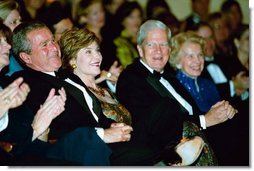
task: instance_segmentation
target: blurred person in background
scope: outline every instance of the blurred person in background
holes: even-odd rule
[[[145,14],[146,19],[154,19],[158,17],[161,13],[169,12],[170,14],[171,10],[168,4],[165,0],[148,0],[145,8],[146,9]]]
[[[238,32],[242,31],[240,30],[247,26],[247,24],[244,24],[243,21],[243,15],[239,2],[235,0],[225,0],[221,7],[221,11],[223,15],[224,16],[226,21],[229,26],[230,30],[230,35],[231,39],[234,39],[237,34],[239,34]]]
[[[191,11],[192,11],[190,15],[183,21],[181,28],[181,30],[185,31],[191,29],[193,28],[191,27],[195,27],[195,25],[202,21],[207,21],[210,13],[209,14],[210,10],[209,8],[210,4],[210,0],[191,0]]]
[[[134,61],[134,59],[138,57],[138,52],[136,48],[137,42],[136,42],[138,30],[143,20],[143,14],[141,6],[136,2],[129,2],[127,1],[120,6],[116,13],[117,21],[118,24],[120,24],[121,31],[119,36],[113,40],[116,47],[116,55],[119,60],[121,65],[125,68]]]
[[[20,8],[19,4],[16,1],[12,0],[4,0],[0,1],[0,18],[6,26],[8,26],[12,32],[21,22],[20,9]],[[10,76],[11,75],[15,72],[24,69],[13,54],[11,49],[10,51],[9,58],[10,58],[10,62],[8,66],[1,72],[5,72],[5,73]]]

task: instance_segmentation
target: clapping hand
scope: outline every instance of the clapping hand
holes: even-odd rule
[[[10,109],[20,106],[25,100],[27,96],[30,91],[29,85],[23,82],[23,78],[20,77],[15,80],[8,86],[1,91],[0,92],[0,117],[6,112]]]
[[[118,67],[118,63],[119,62],[115,61],[114,62],[111,66],[109,70],[109,72],[113,74],[117,77],[119,76],[123,69],[123,68],[120,64]]]
[[[54,119],[59,115],[65,110],[64,105],[65,107],[66,95],[65,91],[62,87],[59,91],[58,89],[59,96],[55,94],[55,89],[51,89],[47,98],[43,105],[42,104],[40,108],[37,112],[35,116],[33,121],[32,126],[34,130],[33,140],[38,137],[42,135],[45,132],[49,132],[48,129],[48,128],[52,121]]]
[[[117,81],[119,76],[123,69],[121,65],[119,66],[118,67],[118,63],[117,61],[113,61],[115,62],[113,63],[108,71],[102,70],[99,78],[96,79],[96,82],[97,84],[103,81],[108,80],[112,82],[114,85]]]

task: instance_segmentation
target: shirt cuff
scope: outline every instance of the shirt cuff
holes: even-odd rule
[[[232,98],[235,94],[234,85],[232,80],[229,81],[230,89],[230,95]]]
[[[99,127],[95,127],[95,130],[98,136],[103,140],[104,134],[104,129]]]
[[[6,112],[0,119],[0,132],[7,128],[8,124],[8,119],[9,121],[8,116],[8,112]]]
[[[201,115],[199,116],[200,120],[200,124],[202,128],[202,129],[206,129],[206,123],[205,116],[203,115]]]
[[[241,94],[241,100],[243,101],[249,98],[249,92],[246,90],[245,92]]]
[[[230,85],[230,94],[232,98],[236,93],[234,89],[234,85],[232,80],[231,79],[229,83]],[[241,100],[243,100],[243,101],[247,99],[249,96],[249,92],[246,90],[245,92],[241,94]]]
[[[111,82],[107,80],[106,79],[106,83],[111,91],[114,93],[116,92],[116,84],[114,84]]]

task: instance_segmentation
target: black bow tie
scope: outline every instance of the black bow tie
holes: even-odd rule
[[[60,78],[60,75],[58,71],[54,71],[55,75],[56,78]]]
[[[55,75],[55,77],[63,80],[67,78],[68,78],[68,73],[63,71],[54,71]]]
[[[158,79],[160,79],[163,75],[163,74],[159,72],[154,70],[153,72],[153,76]]]

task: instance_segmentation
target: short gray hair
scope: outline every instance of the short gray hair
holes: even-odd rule
[[[145,37],[146,37],[148,32],[152,30],[157,28],[165,30],[168,34],[167,33],[168,37],[168,43],[171,37],[171,30],[162,22],[158,20],[148,20],[142,24],[138,32],[137,37],[137,44],[140,45],[144,42]]]
[[[37,30],[43,28],[48,28],[44,23],[37,21],[34,21],[30,22],[24,22],[19,25],[14,29],[12,39],[12,49],[14,53],[18,58],[19,54],[19,53],[24,52],[28,54],[32,53],[31,52],[31,43],[27,36],[28,34],[29,33],[35,30]]]

